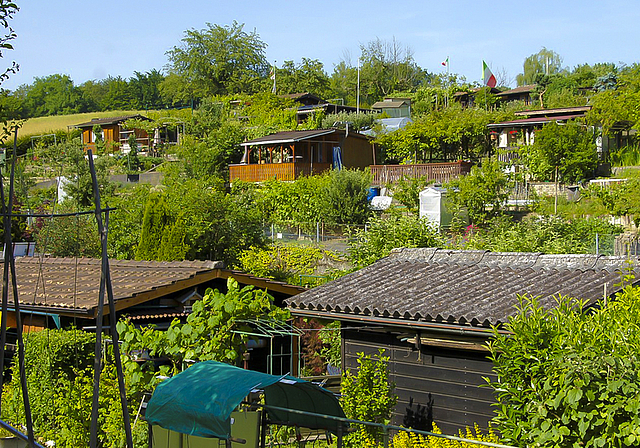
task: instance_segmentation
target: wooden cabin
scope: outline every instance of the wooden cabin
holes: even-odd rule
[[[132,115],[103,118],[95,118],[88,122],[79,124],[74,127],[82,130],[82,143],[85,151],[90,149],[95,152],[98,137],[94,132],[94,128],[97,124],[101,129],[101,140],[104,141],[108,150],[112,151],[119,147],[128,147],[128,139],[134,133],[138,146],[143,148],[151,146],[151,138],[145,130],[139,129],[124,129],[124,123],[128,120],[135,119],[149,121],[153,120],[138,114]]]
[[[241,163],[229,165],[231,182],[238,180],[253,182],[258,182],[274,179],[285,181],[292,181],[299,177],[322,173],[334,167],[356,168],[363,169],[375,163],[374,147],[368,137],[357,132],[333,129],[326,129],[295,131],[285,131],[252,140],[242,144],[245,150]]]

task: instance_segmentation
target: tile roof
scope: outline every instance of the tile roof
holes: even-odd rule
[[[65,312],[92,314],[97,306],[101,273],[101,259],[54,258],[20,257],[15,260],[17,282],[21,306],[26,310],[43,308]],[[145,293],[149,300],[180,289],[182,285],[191,286],[208,280],[213,277],[217,278],[217,270],[224,267],[222,262],[202,261],[181,261],[165,262],[122,260],[110,260],[110,269],[114,297],[117,308],[126,307],[127,303]]]
[[[590,305],[602,298],[606,287],[607,295],[613,294],[620,289],[621,270],[625,268],[626,258],[591,255],[546,255],[538,253],[503,253],[480,251],[454,251],[431,248],[417,249],[397,249],[389,256],[367,267],[336,280],[287,299],[286,303],[294,314],[311,315],[372,321],[383,319],[409,325],[413,322],[487,327],[506,322],[515,312],[519,293],[539,297],[539,303],[547,309],[555,306],[555,297],[560,294],[587,300]],[[640,268],[634,268],[634,273],[640,280]]]

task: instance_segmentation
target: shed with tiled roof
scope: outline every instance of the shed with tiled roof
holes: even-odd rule
[[[97,149],[96,144],[99,140],[103,141],[109,150],[113,150],[118,149],[118,146],[128,148],[128,140],[133,135],[137,144],[143,148],[151,146],[149,135],[144,129],[127,129],[124,125],[127,120],[153,121],[151,119],[139,114],[126,115],[110,117],[95,118],[89,121],[72,126],[82,131],[82,140],[83,146],[86,150],[90,149],[94,151]],[[100,137],[96,134],[100,128]]]
[[[367,267],[336,280],[287,299],[286,302],[293,315],[342,321],[343,368],[350,369],[357,367],[358,353],[376,354],[382,348],[390,358],[389,368],[399,399],[394,415],[395,424],[407,424],[407,418],[416,418],[416,412],[423,412],[432,418],[444,432],[451,433],[475,423],[485,427],[492,416],[492,390],[479,386],[485,383],[483,377],[494,377],[485,346],[494,326],[499,327],[515,314],[521,293],[537,297],[541,306],[549,310],[556,305],[556,297],[560,294],[585,300],[587,306],[593,306],[606,295],[611,296],[621,289],[621,275],[629,270],[640,280],[639,259],[630,265],[627,258],[592,255],[549,255],[537,253],[498,253],[483,251],[455,251],[431,248],[418,249],[397,249],[389,256]]]
[[[269,291],[280,304],[284,298],[305,291],[304,288],[254,276],[238,271],[226,269],[221,261],[163,261],[109,260],[115,306],[119,316],[128,314],[135,315],[138,323],[143,324],[160,317],[168,318],[167,324],[179,314],[183,313],[191,302],[201,297],[208,287],[224,290],[227,278],[232,277],[242,285],[252,285]],[[34,321],[33,316],[54,316],[61,321],[62,326],[76,322],[77,326],[94,325],[97,313],[102,260],[89,258],[54,258],[20,257],[15,260],[17,283],[21,310]],[[30,319],[26,316],[25,323],[29,324]]]

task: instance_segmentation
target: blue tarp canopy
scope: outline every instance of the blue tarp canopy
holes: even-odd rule
[[[243,369],[214,361],[206,361],[198,363],[158,385],[148,404],[145,417],[148,422],[176,432],[203,437],[213,437],[227,440],[231,435],[230,414],[252,390],[264,390],[265,405],[345,418],[344,413],[336,397],[325,389],[312,383],[290,376],[277,376]],[[315,429],[324,429],[336,433],[340,422],[325,418],[299,414],[267,408],[269,419],[278,423]]]

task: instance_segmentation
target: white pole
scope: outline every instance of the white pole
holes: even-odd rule
[[[361,112],[360,111],[360,57],[358,58],[357,75],[357,113]]]

